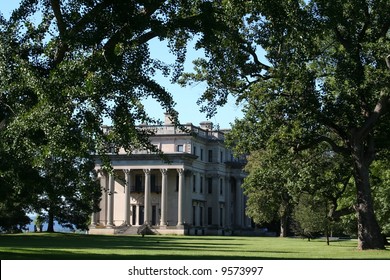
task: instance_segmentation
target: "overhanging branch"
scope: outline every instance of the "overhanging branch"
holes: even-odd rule
[[[337,144],[336,143],[334,140],[329,137],[322,135],[312,139],[311,141],[306,144],[302,145],[298,144],[296,148],[297,151],[301,151],[316,146],[321,143],[325,142],[325,143],[329,144],[334,152],[340,154],[347,155],[349,154],[348,149],[344,147]]]
[[[328,218],[329,218],[334,221],[338,221],[342,216],[345,216],[351,214],[355,212],[355,210],[353,206],[349,206],[338,210],[333,210],[332,208],[328,214]]]

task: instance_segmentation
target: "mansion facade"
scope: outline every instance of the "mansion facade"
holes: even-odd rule
[[[124,151],[109,156],[114,172],[110,173],[101,171],[101,163],[97,160],[96,165],[102,190],[102,196],[100,204],[100,212],[93,213],[89,233],[94,234],[135,234],[141,225],[147,224],[155,231],[161,234],[198,235],[214,235],[245,234],[252,229],[252,222],[245,214],[245,208],[246,198],[241,187],[245,174],[242,169],[245,163],[244,159],[236,159],[224,144],[224,130],[214,129],[212,122],[202,122],[199,126],[195,126],[190,123],[185,125],[185,130],[181,130],[172,123],[167,114],[164,125],[158,126],[141,125],[139,129],[154,129],[155,135],[151,137],[151,143],[157,146],[164,154],[168,160],[163,161],[160,155],[141,151],[135,152],[129,155]]]

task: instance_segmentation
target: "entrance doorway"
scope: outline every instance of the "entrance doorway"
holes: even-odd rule
[[[157,209],[156,205],[153,205],[152,208],[152,225],[157,225]]]
[[[144,223],[144,206],[139,206],[139,218],[138,216],[139,225],[145,224]]]

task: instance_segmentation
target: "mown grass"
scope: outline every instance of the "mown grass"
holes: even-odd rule
[[[270,260],[283,259],[287,260],[298,259],[390,259],[390,249],[361,251],[357,250],[357,240],[340,240],[331,242],[329,247],[324,240],[313,240],[309,242],[303,239],[291,238],[216,236],[164,236],[160,235],[152,236],[119,236],[89,235],[66,233],[27,233],[21,234],[0,235],[0,260],[27,260],[31,259],[48,260],[56,259],[61,260],[99,260],[139,259],[137,260],[160,259],[182,260],[187,259],[235,259],[239,260],[252,259],[266,259]]]

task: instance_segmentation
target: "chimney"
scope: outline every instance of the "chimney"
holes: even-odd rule
[[[212,131],[213,129],[213,123],[210,121],[204,121],[200,123],[200,128],[205,129],[203,130],[208,130]]]
[[[172,118],[173,118],[171,114],[167,112],[166,114],[165,112],[165,119],[164,124],[167,125],[172,125],[174,124],[172,120]]]

